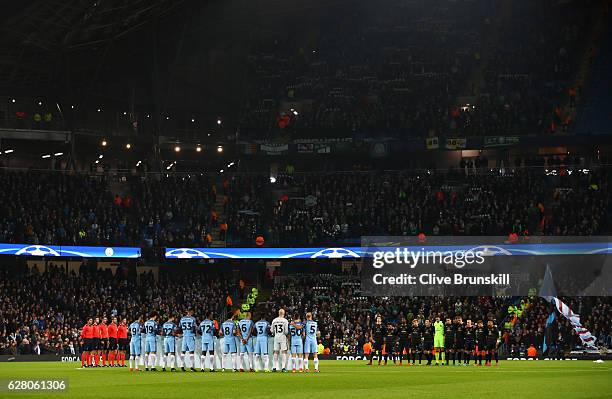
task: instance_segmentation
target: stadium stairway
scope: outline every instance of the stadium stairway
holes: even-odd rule
[[[259,306],[262,305],[267,305],[272,293],[272,289],[268,288],[258,287],[258,296],[254,306],[251,310],[254,317],[258,317],[261,313],[266,311],[266,306]],[[246,287],[250,290],[251,287]]]
[[[224,211],[224,207],[223,205],[225,193],[223,193],[223,182],[220,176],[217,176],[215,183],[217,191],[216,201],[212,205],[212,209],[218,216],[218,224],[212,227],[211,232],[213,240],[210,246],[215,248],[219,248],[226,247],[226,243],[225,239],[221,240],[221,234],[220,223],[227,220]]]

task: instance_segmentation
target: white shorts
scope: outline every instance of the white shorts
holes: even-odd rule
[[[276,351],[286,351],[288,350],[288,346],[286,337],[275,337],[274,339],[273,346],[273,350]]]

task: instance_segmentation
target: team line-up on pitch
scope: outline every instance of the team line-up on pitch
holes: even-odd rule
[[[157,311],[152,312],[146,321],[142,317],[128,325],[125,318],[118,324],[117,316],[112,318],[111,323],[107,325],[107,318],[89,318],[82,330],[83,350],[81,360],[83,368],[103,366],[124,367],[126,355],[129,349],[128,365],[131,371],[140,371],[143,364],[146,371],[157,371],[157,365],[164,371],[175,371],[179,367],[183,370],[200,371],[220,369],[230,369],[234,371],[271,372],[292,370],[296,372],[309,372],[309,358],[312,353],[315,373],[319,371],[317,340],[318,325],[309,311],[303,321],[296,314],[291,322],[286,318],[284,309],[280,309],[276,318],[270,323],[262,316],[256,323],[252,320],[250,311],[246,313],[246,317],[238,321],[235,314],[218,326],[211,311],[199,324],[191,310],[176,323],[176,318],[171,316],[161,325]],[[269,352],[273,352],[271,370]]]

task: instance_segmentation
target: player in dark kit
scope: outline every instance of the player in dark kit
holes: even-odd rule
[[[373,356],[376,355],[378,358],[378,365],[380,365],[382,358],[382,351],[384,340],[385,335],[386,337],[386,327],[382,323],[382,316],[377,316],[375,325],[372,329],[370,335],[373,349],[368,365],[372,365]]]
[[[386,330],[386,334],[384,338],[384,365],[387,365],[388,358],[391,358],[395,364],[394,352],[396,340],[395,330],[392,324],[388,324]]]
[[[485,366],[491,366],[493,355],[495,358],[496,366],[498,366],[499,358],[498,359],[497,347],[499,340],[500,333],[497,327],[492,320],[488,320],[487,324],[486,337],[486,355]]]
[[[465,331],[462,319],[459,315],[455,320],[455,328],[454,355],[456,356],[458,364],[462,365],[462,360],[465,345],[464,334]],[[453,358],[453,365],[455,361],[455,358]]]
[[[420,365],[422,361],[422,329],[417,319],[413,319],[412,324],[412,328],[410,336],[411,340],[410,344],[411,348],[410,352],[412,357],[412,363],[414,366],[417,354],[418,352],[419,364]]]
[[[475,348],[475,334],[474,327],[471,320],[469,318],[466,322],[466,325],[464,329],[464,337],[465,341],[464,352],[464,364],[469,366],[471,356],[474,352]]]
[[[486,344],[486,330],[482,320],[478,320],[477,326],[475,330],[476,344],[476,349],[478,361],[478,366],[482,366],[482,353],[485,352]]]
[[[426,319],[424,325],[422,334],[423,338],[423,351],[425,354],[427,361],[427,365],[430,366],[433,358],[432,352],[434,344],[434,338],[435,332],[434,328],[429,319]]]
[[[446,365],[450,365],[449,364],[450,357],[452,357],[453,365],[455,365],[455,352],[454,348],[455,342],[455,327],[452,322],[451,318],[447,318],[445,322],[444,337],[444,342],[446,354],[445,358],[446,362]]]
[[[410,365],[410,351],[411,353],[410,336],[411,330],[406,319],[402,319],[401,323],[397,330],[398,347],[399,355],[399,365],[401,366],[403,362],[403,354],[405,350],[407,360],[407,364]]]

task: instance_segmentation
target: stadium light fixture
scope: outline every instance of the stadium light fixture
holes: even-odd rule
[[[222,169],[221,168],[220,173],[223,173],[224,171],[224,169]]]
[[[101,112],[101,110],[103,109],[99,108],[98,107],[97,112]]]
[[[101,159],[104,157],[103,153],[102,155],[101,153],[98,158]]]
[[[97,160],[96,159],[95,164],[99,164],[99,160]]]
[[[42,102],[40,100],[38,103],[38,106],[42,106]]]
[[[76,107],[73,105],[71,105],[71,109],[74,109]]]
[[[10,100],[12,101],[10,102],[15,103],[16,101],[16,99],[14,98]]]
[[[181,151],[181,147],[177,145],[177,146],[174,147],[174,151],[178,153],[179,152]]]
[[[44,156],[43,154],[41,158],[44,159],[50,158],[52,156],[49,154],[45,154]]]
[[[207,136],[210,137],[211,135],[211,133],[208,133]]]
[[[275,182],[276,184],[276,177],[272,176],[270,176],[270,183],[274,184]]]
[[[196,152],[201,152],[202,150],[202,148],[199,144],[196,148]]]
[[[125,147],[125,148],[129,150],[130,148],[131,150],[131,144],[129,143],[127,143]]]
[[[191,118],[191,122],[194,123],[195,123],[195,118]]]
[[[128,114],[127,113],[125,110],[123,113],[124,116]]]
[[[218,118],[217,121],[217,125],[221,125],[222,123],[222,122],[221,118]]]
[[[58,152],[53,155],[56,157],[58,157],[64,155],[64,153],[62,152]]]
[[[8,149],[4,151],[5,154],[9,154],[14,152],[14,150],[12,149]]]
[[[224,152],[223,151],[223,147],[219,145],[217,148],[217,152],[220,153]]]
[[[104,147],[108,145],[106,144],[108,144],[106,140],[102,140],[101,145]]]
[[[168,116],[166,116],[166,120],[169,120],[171,118]]]
[[[141,165],[142,161],[140,160],[139,160],[136,165],[136,167],[139,167]]]

